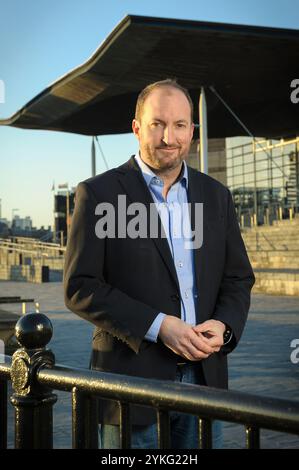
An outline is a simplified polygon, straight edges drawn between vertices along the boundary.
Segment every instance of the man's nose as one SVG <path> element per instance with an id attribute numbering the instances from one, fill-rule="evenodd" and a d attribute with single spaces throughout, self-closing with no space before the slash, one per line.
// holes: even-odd
<path id="1" fill-rule="evenodd" d="M 175 144 L 175 138 L 173 130 L 170 126 L 165 126 L 164 131 L 163 138 L 163 142 L 169 146 L 170 146 L 173 144 Z"/>

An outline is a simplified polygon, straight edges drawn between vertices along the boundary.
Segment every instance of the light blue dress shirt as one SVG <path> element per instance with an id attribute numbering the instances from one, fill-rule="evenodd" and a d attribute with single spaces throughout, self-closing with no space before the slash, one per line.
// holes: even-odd
<path id="1" fill-rule="evenodd" d="M 143 176 L 152 196 L 160 216 L 174 262 L 180 289 L 181 309 L 181 319 L 187 323 L 192 325 L 196 325 L 196 312 L 197 294 L 195 278 L 193 250 L 186 247 L 185 241 L 190 240 L 191 228 L 187 204 L 188 202 L 187 192 L 188 186 L 188 172 L 186 163 L 183 160 L 183 172 L 180 178 L 169 190 L 165 201 L 162 193 L 164 184 L 162 179 L 155 175 L 151 169 L 144 163 L 139 154 L 135 154 L 135 159 L 141 169 Z M 145 337 L 149 341 L 156 342 L 162 321 L 167 313 L 160 312 L 149 329 Z"/>

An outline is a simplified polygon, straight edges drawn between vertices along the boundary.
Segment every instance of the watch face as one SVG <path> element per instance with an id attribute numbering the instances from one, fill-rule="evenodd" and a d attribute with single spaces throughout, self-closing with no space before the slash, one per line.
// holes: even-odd
<path id="1" fill-rule="evenodd" d="M 226 329 L 223 335 L 224 344 L 228 343 L 230 340 L 232 336 L 232 330 L 230 328 L 226 327 Z"/>

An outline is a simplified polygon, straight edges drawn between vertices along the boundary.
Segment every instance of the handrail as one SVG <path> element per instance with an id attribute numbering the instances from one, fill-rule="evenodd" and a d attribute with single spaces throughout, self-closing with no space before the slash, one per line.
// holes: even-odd
<path id="1" fill-rule="evenodd" d="M 299 434 L 299 402 L 269 397 L 263 397 L 236 391 L 226 390 L 203 386 L 150 379 L 76 368 L 71 368 L 60 365 L 56 365 L 50 369 L 43 367 L 37 373 L 38 382 L 53 389 L 72 392 L 73 386 L 86 393 L 99 396 L 103 398 L 135 403 L 136 404 L 161 408 L 165 410 L 175 410 L 181 412 L 194 414 L 211 419 L 217 419 L 242 424 L 257 426 L 278 431 L 284 430 L 289 433 Z"/>
<path id="2" fill-rule="evenodd" d="M 48 253 L 43 252 L 45 251 L 49 251 L 47 252 L 53 251 L 55 252 L 60 251 L 64 252 L 66 251 L 66 247 L 48 246 L 43 246 L 35 245 L 36 249 L 32 250 L 25 248 L 26 244 L 8 242 L 4 243 L 0 241 L 0 249 L 13 251 L 16 252 L 26 253 L 36 255 L 48 257 L 51 255 Z"/>
<path id="3" fill-rule="evenodd" d="M 119 403 L 121 420 L 120 429 L 122 448 L 130 447 L 130 403 L 155 408 L 157 413 L 159 442 L 160 448 L 166 448 L 169 441 L 169 411 L 173 410 L 199 416 L 199 441 L 201 448 L 210 448 L 212 440 L 211 421 L 216 419 L 245 425 L 248 448 L 259 448 L 259 428 L 267 429 L 299 435 L 299 402 L 276 398 L 259 396 L 237 391 L 219 389 L 204 386 L 151 379 L 92 370 L 66 367 L 55 363 L 55 356 L 46 346 L 52 335 L 52 326 L 50 320 L 43 314 L 36 313 L 22 316 L 16 326 L 16 338 L 23 347 L 15 352 L 12 358 L 4 355 L 2 363 L 0 355 L 0 384 L 8 380 L 12 381 L 14 392 L 10 400 L 17 412 L 15 444 L 17 448 L 52 448 L 53 432 L 52 408 L 58 398 L 51 390 L 71 391 L 73 411 L 73 447 L 97 448 L 97 425 L 96 398 L 115 400 Z M 0 409 L 4 408 L 4 402 L 7 398 L 7 389 L 0 387 Z M 0 430 L 5 433 L 7 426 L 0 415 Z M 33 435 L 28 430 L 37 425 L 38 429 Z"/>
<path id="4" fill-rule="evenodd" d="M 50 243 L 48 244 L 38 243 L 34 243 L 28 242 L 30 243 L 17 242 L 19 243 L 9 241 L 4 239 L 0 239 L 0 247 L 5 246 L 11 246 L 11 250 L 15 247 L 20 248 L 23 246 L 31 245 L 35 247 L 40 250 L 44 249 L 47 250 L 55 250 L 53 251 L 65 250 L 65 246 L 62 246 L 57 244 L 53 244 L 53 247 Z"/>

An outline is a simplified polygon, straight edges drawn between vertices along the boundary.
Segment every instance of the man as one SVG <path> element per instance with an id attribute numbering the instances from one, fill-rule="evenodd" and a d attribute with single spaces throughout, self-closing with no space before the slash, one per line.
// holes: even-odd
<path id="1" fill-rule="evenodd" d="M 65 261 L 65 301 L 68 308 L 96 326 L 93 339 L 92 368 L 122 374 L 227 388 L 227 354 L 235 348 L 241 336 L 247 317 L 254 277 L 240 233 L 231 196 L 227 188 L 208 176 L 187 167 L 185 160 L 188 154 L 193 134 L 193 105 L 188 92 L 175 81 L 165 80 L 147 86 L 139 95 L 132 127 L 139 142 L 140 152 L 123 165 L 79 184 L 76 193 L 76 201 Z M 132 406 L 132 447 L 150 448 L 157 446 L 156 417 L 155 411 L 147 407 Z M 196 448 L 198 440 L 195 417 L 173 412 L 171 418 L 172 448 Z M 118 447 L 119 411 L 116 401 L 101 401 L 102 446 L 106 448 Z M 139 221 L 148 223 L 146 236 L 130 236 L 130 230 L 123 232 L 123 217 L 129 215 L 126 228 L 132 228 L 134 211 L 138 204 L 146 208 L 146 215 Z M 152 228 L 154 211 L 159 214 L 159 236 L 153 236 L 148 229 Z M 111 206 L 118 215 L 113 225 L 109 217 L 102 223 Z M 192 233 L 196 239 L 201 231 L 203 243 L 186 243 Z M 198 206 L 203 208 L 203 218 L 198 217 Z M 187 229 L 178 236 L 176 232 L 183 226 Z"/>

